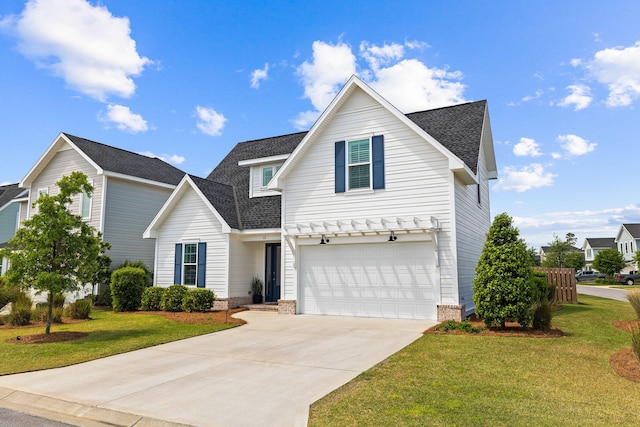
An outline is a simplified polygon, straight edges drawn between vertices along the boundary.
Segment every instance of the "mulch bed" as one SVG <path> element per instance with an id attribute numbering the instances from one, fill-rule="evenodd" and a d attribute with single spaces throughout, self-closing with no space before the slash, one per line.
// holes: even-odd
<path id="1" fill-rule="evenodd" d="M 152 314 L 161 316 L 173 321 L 181 323 L 196 324 L 246 324 L 244 320 L 232 317 L 232 315 L 245 310 L 241 308 L 225 311 L 211 311 L 202 313 L 170 312 L 141 312 L 120 313 L 133 315 L 144 314 Z M 69 341 L 85 337 L 89 333 L 81 332 L 59 331 L 48 334 L 19 335 L 20 329 L 36 327 L 40 327 L 45 328 L 45 322 L 32 322 L 31 324 L 18 327 L 10 325 L 4 325 L 0 326 L 1 329 L 15 329 L 17 332 L 16 336 L 5 341 L 9 343 L 20 344 L 37 344 Z M 62 324 L 69 324 L 82 322 L 92 320 L 73 320 L 65 318 Z M 61 324 L 53 324 L 52 327 L 54 327 Z"/>
<path id="2" fill-rule="evenodd" d="M 640 361 L 633 352 L 630 347 L 612 355 L 609 360 L 609 363 L 613 370 L 620 376 L 628 380 L 638 383 L 640 383 Z M 630 332 L 634 326 L 640 326 L 640 320 L 634 319 L 635 320 L 630 320 L 614 322 L 612 325 L 626 332 Z"/>
<path id="3" fill-rule="evenodd" d="M 445 331 L 436 331 L 434 326 L 423 333 L 427 334 L 469 335 L 486 336 L 507 337 L 540 338 L 558 338 L 564 336 L 563 330 L 553 327 L 546 331 L 542 330 L 536 330 L 522 327 L 516 322 L 507 322 L 504 328 L 495 327 L 487 328 L 482 321 L 472 314 L 468 319 L 469 323 L 474 327 L 483 328 L 482 332 L 474 333 L 469 333 L 462 331 L 455 330 Z"/>

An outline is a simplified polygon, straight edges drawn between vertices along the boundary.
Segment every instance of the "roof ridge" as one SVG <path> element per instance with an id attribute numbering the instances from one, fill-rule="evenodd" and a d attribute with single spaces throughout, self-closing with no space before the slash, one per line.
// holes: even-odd
<path id="1" fill-rule="evenodd" d="M 74 135 L 65 132 L 61 132 L 66 136 L 81 140 L 91 143 L 99 145 L 106 148 L 120 151 L 137 156 L 145 157 L 146 158 L 159 160 L 177 169 L 180 169 L 175 166 L 167 162 L 156 156 L 153 157 L 122 148 L 107 144 L 85 138 Z"/>
<path id="2" fill-rule="evenodd" d="M 457 104 L 454 104 L 435 108 L 416 111 L 408 113 L 404 113 L 405 116 L 408 116 L 412 114 L 416 114 L 420 113 L 436 111 L 446 109 L 458 107 L 462 106 L 467 105 L 482 103 L 486 103 L 487 102 L 486 98 L 481 100 L 475 101 L 469 101 Z"/>

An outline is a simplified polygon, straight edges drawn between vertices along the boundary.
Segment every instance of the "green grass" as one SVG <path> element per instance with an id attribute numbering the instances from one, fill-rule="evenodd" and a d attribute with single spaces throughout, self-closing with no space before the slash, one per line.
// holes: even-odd
<path id="1" fill-rule="evenodd" d="M 636 426 L 640 409 L 640 385 L 621 378 L 610 368 L 608 360 L 611 355 L 631 345 L 630 335 L 613 327 L 612 322 L 636 317 L 628 303 L 580 295 L 579 304 L 565 306 L 563 310 L 556 312 L 553 323 L 567 334 L 564 338 L 516 338 L 452 335 L 426 335 L 311 406 L 309 426 L 507 426 L 524 425 L 547 426 Z"/>
<path id="2" fill-rule="evenodd" d="M 174 322 L 157 315 L 145 314 L 128 314 L 94 310 L 92 314 L 92 320 L 73 324 L 52 325 L 52 332 L 61 331 L 88 332 L 88 336 L 77 340 L 58 343 L 36 344 L 18 344 L 8 343 L 6 339 L 35 334 L 44 333 L 44 327 L 26 327 L 15 329 L 0 329 L 0 375 L 61 367 L 182 339 L 226 329 L 238 325 L 199 325 Z"/>

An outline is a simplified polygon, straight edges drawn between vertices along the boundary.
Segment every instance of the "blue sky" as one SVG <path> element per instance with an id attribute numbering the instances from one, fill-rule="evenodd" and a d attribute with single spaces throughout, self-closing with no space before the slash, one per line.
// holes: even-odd
<path id="1" fill-rule="evenodd" d="M 21 1 L 3 0 L 0 11 L 0 183 L 19 182 L 61 131 L 140 153 L 161 157 L 187 172 L 205 177 L 237 142 L 307 130 L 352 73 L 356 74 L 405 113 L 468 101 L 488 99 L 500 178 L 491 184 L 492 214 L 509 213 L 529 246 L 537 247 L 573 231 L 581 245 L 584 237 L 614 237 L 621 223 L 640 222 L 639 166 L 640 162 L 640 26 L 640 2 L 634 1 L 348 1 L 195 1 L 63 0 Z"/>

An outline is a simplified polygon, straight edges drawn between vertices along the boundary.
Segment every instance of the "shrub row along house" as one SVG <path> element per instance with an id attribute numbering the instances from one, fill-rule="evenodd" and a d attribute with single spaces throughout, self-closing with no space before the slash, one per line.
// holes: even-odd
<path id="1" fill-rule="evenodd" d="M 256 276 L 264 281 L 266 302 L 277 304 L 279 312 L 423 319 L 460 319 L 473 310 L 472 281 L 490 222 L 488 180 L 498 177 L 486 100 L 408 114 L 402 113 L 355 76 L 349 80 L 309 131 L 239 143 L 205 179 L 184 173 L 166 163 L 62 133 L 18 186 L 30 194 L 19 202 L 19 218 L 28 218 L 32 203 L 40 191 L 53 191 L 52 183 L 74 169 L 87 173 L 96 190 L 91 200 L 81 199 L 75 208 L 93 224 L 113 246 L 109 254 L 115 262 L 140 259 L 154 267 L 154 285 L 166 287 L 176 283 L 214 290 L 218 309 L 251 303 L 251 281 Z"/>

